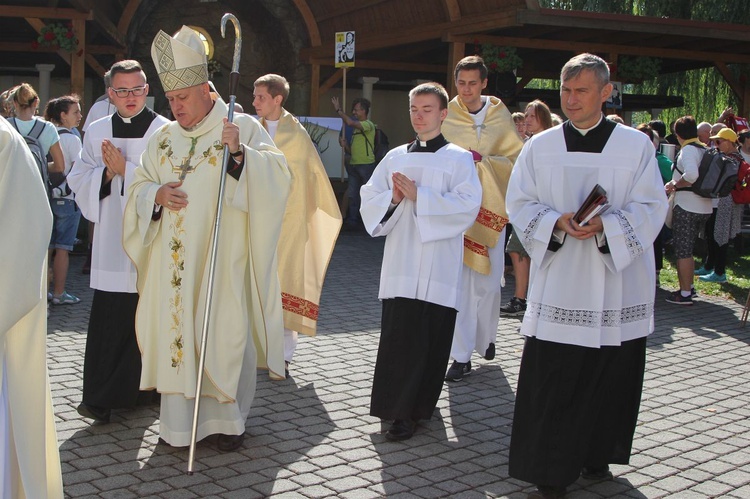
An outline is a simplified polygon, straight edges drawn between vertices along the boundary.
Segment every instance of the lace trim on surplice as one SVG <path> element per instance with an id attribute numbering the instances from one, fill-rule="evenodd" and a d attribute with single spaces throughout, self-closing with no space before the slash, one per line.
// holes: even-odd
<path id="1" fill-rule="evenodd" d="M 530 222 L 521 235 L 523 245 L 529 255 L 533 254 L 534 237 L 542 218 L 552 210 L 548 207 L 541 210 Z"/>
<path id="2" fill-rule="evenodd" d="M 625 324 L 648 319 L 653 315 L 654 303 L 649 303 L 637 305 L 618 310 L 591 311 L 587 310 L 573 310 L 532 302 L 528 302 L 526 314 L 537 318 L 542 321 L 555 324 L 590 328 L 611 327 L 617 327 Z"/>
<path id="3" fill-rule="evenodd" d="M 634 229 L 620 209 L 613 212 L 616 217 L 623 233 L 628 251 L 632 260 L 636 259 L 644 253 L 644 248 L 637 236 Z"/>

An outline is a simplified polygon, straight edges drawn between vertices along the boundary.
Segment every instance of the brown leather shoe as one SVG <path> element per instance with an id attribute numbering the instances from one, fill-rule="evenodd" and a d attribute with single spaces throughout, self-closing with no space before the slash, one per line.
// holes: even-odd
<path id="1" fill-rule="evenodd" d="M 221 434 L 218 436 L 217 445 L 219 450 L 225 452 L 230 452 L 234 451 L 238 449 L 242 446 L 244 439 L 244 434 L 238 435 L 229 435 Z"/>

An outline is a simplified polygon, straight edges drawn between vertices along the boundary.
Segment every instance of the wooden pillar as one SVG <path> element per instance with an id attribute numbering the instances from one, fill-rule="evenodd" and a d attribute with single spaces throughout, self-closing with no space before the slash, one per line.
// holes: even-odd
<path id="1" fill-rule="evenodd" d="M 454 70 L 459 61 L 465 56 L 465 43 L 461 42 L 449 42 L 449 50 L 446 80 L 446 89 L 450 97 L 455 96 L 457 92 L 455 84 L 454 74 Z"/>
<path id="2" fill-rule="evenodd" d="M 320 65 L 313 63 L 311 69 L 311 90 L 310 97 L 309 116 L 317 116 L 319 111 L 320 81 Z"/>
<path id="3" fill-rule="evenodd" d="M 77 94 L 83 102 L 85 99 L 85 93 L 84 82 L 85 72 L 86 38 L 85 21 L 81 19 L 76 19 L 72 21 L 74 31 L 79 41 L 78 49 L 71 54 L 71 93 Z"/>

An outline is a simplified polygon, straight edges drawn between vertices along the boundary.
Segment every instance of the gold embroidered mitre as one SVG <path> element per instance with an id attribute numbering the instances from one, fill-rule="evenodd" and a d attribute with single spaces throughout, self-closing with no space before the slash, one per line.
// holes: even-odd
<path id="1" fill-rule="evenodd" d="M 162 31 L 158 32 L 152 44 L 151 55 L 161 82 L 165 92 L 191 87 L 208 81 L 207 59 L 204 44 L 197 32 L 184 25 L 173 37 Z"/>

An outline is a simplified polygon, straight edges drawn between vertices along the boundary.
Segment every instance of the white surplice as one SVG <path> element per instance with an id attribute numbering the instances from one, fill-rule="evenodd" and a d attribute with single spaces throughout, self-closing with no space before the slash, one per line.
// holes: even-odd
<path id="1" fill-rule="evenodd" d="M 568 152 L 562 125 L 546 131 L 527 141 L 515 165 L 508 188 L 506 202 L 511 221 L 531 258 L 532 266 L 527 308 L 521 329 L 522 334 L 548 341 L 598 348 L 607 345 L 619 345 L 623 342 L 648 335 L 653 331 L 655 268 L 652 245 L 663 224 L 667 207 L 667 202 L 652 146 L 643 133 L 618 124 L 609 138 L 602 153 Z M 599 251 L 604 242 L 600 237 L 581 241 L 567 235 L 557 252 L 548 249 L 557 219 L 564 213 L 575 212 L 597 182 L 606 190 L 611 208 L 601 217 L 609 253 Z"/>
<path id="2" fill-rule="evenodd" d="M 452 308 L 458 308 L 462 267 L 463 233 L 474 222 L 481 202 L 481 187 L 471 154 L 451 143 L 434 153 L 408 152 L 405 144 L 391 151 L 378 165 L 368 183 L 361 188 L 361 215 L 367 231 L 373 236 L 388 236 L 385 245 L 380 282 L 379 299 L 400 297 L 417 299 Z M 390 208 L 393 192 L 392 176 L 393 172 L 401 172 L 417 184 L 417 202 L 402 199 L 387 220 L 382 221 Z"/>

